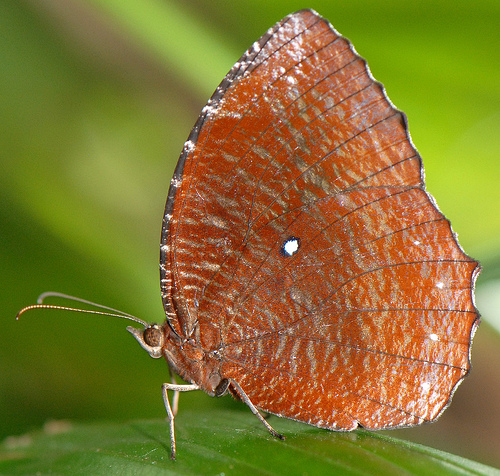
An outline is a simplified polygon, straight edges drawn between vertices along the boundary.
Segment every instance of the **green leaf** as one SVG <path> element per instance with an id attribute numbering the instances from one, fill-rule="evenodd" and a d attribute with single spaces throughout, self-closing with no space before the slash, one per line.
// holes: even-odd
<path id="1" fill-rule="evenodd" d="M 273 425 L 287 436 L 285 442 L 273 438 L 249 412 L 227 411 L 206 412 L 182 411 L 176 420 L 177 461 L 170 461 L 170 445 L 167 422 L 159 420 L 135 421 L 121 424 L 115 423 L 75 424 L 52 422 L 43 430 L 19 437 L 7 438 L 0 447 L 0 474 L 32 474 L 36 473 L 79 474 L 254 474 L 338 474 L 431 475 L 500 474 L 496 469 L 437 450 L 362 430 L 349 433 L 330 432 L 288 420 L 272 417 Z"/>

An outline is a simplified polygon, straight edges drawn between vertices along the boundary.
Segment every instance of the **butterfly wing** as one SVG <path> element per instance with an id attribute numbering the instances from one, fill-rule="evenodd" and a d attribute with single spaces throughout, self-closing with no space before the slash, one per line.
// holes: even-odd
<path id="1" fill-rule="evenodd" d="M 307 10 L 292 14 L 269 30 L 234 66 L 205 107 L 184 148 L 171 184 L 162 233 L 161 284 L 166 315 L 175 331 L 198 342 L 201 348 L 220 354 L 221 377 L 236 380 L 254 404 L 265 411 L 330 429 L 381 428 L 416 424 L 436 418 L 447 405 L 457 385 L 468 372 L 470 343 L 479 319 L 471 295 L 479 264 L 463 253 L 447 221 L 424 188 L 421 160 L 410 140 L 405 115 L 394 107 L 350 43 L 314 12 Z M 289 252 L 286 242 L 297 246 Z"/>

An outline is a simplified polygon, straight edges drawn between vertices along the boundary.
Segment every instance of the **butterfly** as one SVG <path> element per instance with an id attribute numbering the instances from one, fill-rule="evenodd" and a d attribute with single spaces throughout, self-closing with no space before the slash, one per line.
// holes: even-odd
<path id="1" fill-rule="evenodd" d="M 262 416 L 261 411 L 331 430 L 382 429 L 414 425 L 435 420 L 448 405 L 455 389 L 470 370 L 470 347 L 479 319 L 472 297 L 479 264 L 464 253 L 450 225 L 424 187 L 422 161 L 409 136 L 406 116 L 390 102 L 382 85 L 374 80 L 366 63 L 329 22 L 310 9 L 290 14 L 267 31 L 234 65 L 204 107 L 182 151 L 170 185 L 162 226 L 160 263 L 161 291 L 166 320 L 163 324 L 150 324 L 126 314 L 145 328 L 126 327 L 151 357 L 167 359 L 172 381 L 163 385 L 163 396 L 169 419 L 172 459 L 176 456 L 174 421 L 180 392 L 199 389 L 216 398 L 227 393 L 243 401 L 275 437 L 283 438 Z M 187 384 L 176 384 L 173 374 L 179 375 Z M 171 405 L 167 391 L 175 392 Z"/>

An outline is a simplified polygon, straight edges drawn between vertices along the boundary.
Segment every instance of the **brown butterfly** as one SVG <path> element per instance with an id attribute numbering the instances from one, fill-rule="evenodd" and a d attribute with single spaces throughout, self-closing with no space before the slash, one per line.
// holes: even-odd
<path id="1" fill-rule="evenodd" d="M 167 322 L 155 326 L 125 314 L 120 315 L 143 324 L 145 329 L 127 328 L 153 358 L 165 357 L 171 370 L 190 384 L 164 383 L 163 395 L 170 422 L 172 459 L 175 455 L 174 421 L 179 392 L 200 389 L 214 397 L 229 393 L 243 401 L 275 437 L 284 438 L 260 415 L 260 410 L 331 430 L 378 429 L 415 425 L 436 419 L 449 403 L 456 388 L 470 369 L 470 346 L 479 318 L 473 302 L 473 287 L 480 265 L 463 252 L 448 222 L 424 187 L 422 161 L 410 138 L 405 114 L 395 108 L 349 41 L 314 11 L 304 10 L 285 17 L 256 42 L 231 69 L 204 108 L 183 149 L 170 186 L 164 216 L 161 241 L 161 291 Z M 174 390 L 173 410 L 166 391 Z"/>

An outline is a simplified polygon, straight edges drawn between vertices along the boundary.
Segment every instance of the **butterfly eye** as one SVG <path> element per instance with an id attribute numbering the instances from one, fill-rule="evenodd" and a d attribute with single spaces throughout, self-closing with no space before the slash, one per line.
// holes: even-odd
<path id="1" fill-rule="evenodd" d="M 152 325 L 154 326 L 147 327 L 144 331 L 143 335 L 144 341 L 148 346 L 153 347 L 161 347 L 163 344 L 163 334 L 161 329 L 156 325 Z"/>

